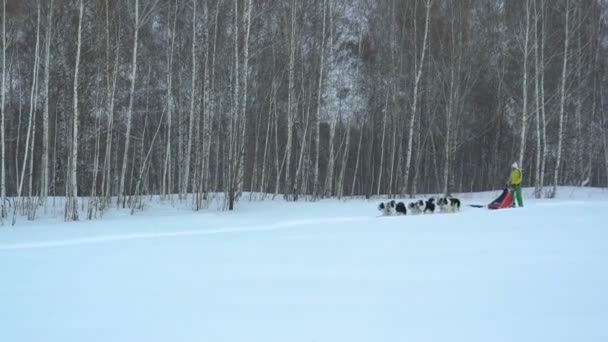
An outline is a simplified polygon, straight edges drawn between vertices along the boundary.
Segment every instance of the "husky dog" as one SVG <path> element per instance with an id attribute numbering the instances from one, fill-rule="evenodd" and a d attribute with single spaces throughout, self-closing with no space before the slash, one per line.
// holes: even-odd
<path id="1" fill-rule="evenodd" d="M 429 199 L 425 201 L 421 200 L 418 201 L 416 205 L 417 205 L 418 209 L 421 213 L 434 213 L 436 206 L 434 202 L 435 198 L 429 198 Z"/>
<path id="2" fill-rule="evenodd" d="M 459 199 L 448 196 L 449 197 L 440 198 L 438 201 L 438 205 L 441 211 L 444 212 L 456 212 L 460 210 L 461 203 Z"/>
<path id="3" fill-rule="evenodd" d="M 396 214 L 396 201 L 392 200 L 387 202 L 381 202 L 378 206 L 378 210 L 382 212 L 382 215 L 387 216 L 391 216 Z"/>
<path id="4" fill-rule="evenodd" d="M 410 214 L 420 214 L 421 212 L 417 204 L 419 204 L 416 202 L 412 202 L 408 204 L 407 209 L 409 210 Z"/>
<path id="5" fill-rule="evenodd" d="M 396 205 L 396 212 L 397 214 L 406 215 L 407 213 L 407 211 L 405 203 L 401 202 L 398 202 Z"/>

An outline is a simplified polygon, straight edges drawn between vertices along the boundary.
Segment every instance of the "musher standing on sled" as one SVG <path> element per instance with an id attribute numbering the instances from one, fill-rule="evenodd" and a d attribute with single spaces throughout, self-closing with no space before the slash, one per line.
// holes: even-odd
<path id="1" fill-rule="evenodd" d="M 515 207 L 515 198 L 517 201 L 517 207 L 523 207 L 522 189 L 521 185 L 522 179 L 522 175 L 521 171 L 518 166 L 517 162 L 513 162 L 512 167 L 511 174 L 508 183 L 509 187 L 511 191 L 512 205 L 510 206 Z"/>

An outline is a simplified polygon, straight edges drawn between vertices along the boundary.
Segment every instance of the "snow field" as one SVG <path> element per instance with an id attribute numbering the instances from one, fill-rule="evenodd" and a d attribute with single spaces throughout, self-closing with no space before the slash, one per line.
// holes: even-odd
<path id="1" fill-rule="evenodd" d="M 51 218 L 0 230 L 0 341 L 409 341 L 608 341 L 608 229 L 608 195 L 603 190 L 564 189 L 557 200 L 526 200 L 526 208 L 494 211 L 464 207 L 461 213 L 410 216 L 378 217 L 377 200 L 323 201 L 315 203 L 244 202 L 236 213 L 210 211 L 205 213 L 171 210 L 157 204 L 141 215 L 131 217 L 116 213 L 100 221 L 63 224 Z M 485 204 L 497 196 L 497 192 L 459 196 L 465 204 Z"/>

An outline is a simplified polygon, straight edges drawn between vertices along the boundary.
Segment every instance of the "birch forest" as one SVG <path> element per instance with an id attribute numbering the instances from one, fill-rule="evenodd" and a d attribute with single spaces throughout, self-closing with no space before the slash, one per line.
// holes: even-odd
<path id="1" fill-rule="evenodd" d="M 153 198 L 190 203 L 193 210 L 205 210 L 213 199 L 221 199 L 225 210 L 238 209 L 239 201 L 271 199 L 278 196 L 289 201 L 312 201 L 331 197 L 414 196 L 418 194 L 498 190 L 506 183 L 512 162 L 521 164 L 525 187 L 534 187 L 536 197 L 554 197 L 559 185 L 608 187 L 608 3 L 603 0 L 91 0 L 2 0 L 2 54 L 0 139 L 1 145 L 1 218 L 4 225 L 22 217 L 32 220 L 59 202 L 67 221 L 99 218 L 109 210 L 119 208 L 138 212 Z"/>

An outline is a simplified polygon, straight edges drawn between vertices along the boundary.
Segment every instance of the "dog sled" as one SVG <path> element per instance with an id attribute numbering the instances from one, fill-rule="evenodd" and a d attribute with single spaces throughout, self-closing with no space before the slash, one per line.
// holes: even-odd
<path id="1" fill-rule="evenodd" d="M 512 198 L 508 187 L 505 187 L 502 192 L 501 195 L 489 204 L 488 203 L 487 208 L 493 210 L 507 208 L 511 207 L 512 203 Z M 479 208 L 483 208 L 487 206 L 481 205 L 471 205 L 471 207 Z"/>

